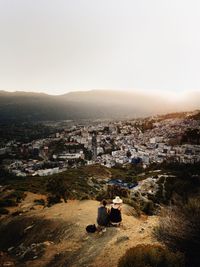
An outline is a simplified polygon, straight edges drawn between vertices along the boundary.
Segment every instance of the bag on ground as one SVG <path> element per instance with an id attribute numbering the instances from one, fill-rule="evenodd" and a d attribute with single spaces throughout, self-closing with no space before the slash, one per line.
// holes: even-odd
<path id="1" fill-rule="evenodd" d="M 89 233 L 93 233 L 96 232 L 97 229 L 95 224 L 91 225 L 89 225 L 86 227 L 86 231 Z"/>

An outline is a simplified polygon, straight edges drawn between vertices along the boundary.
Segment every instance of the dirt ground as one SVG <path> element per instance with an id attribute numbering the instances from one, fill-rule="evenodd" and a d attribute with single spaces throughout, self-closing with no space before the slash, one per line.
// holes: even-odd
<path id="1" fill-rule="evenodd" d="M 45 251 L 42 256 L 23 262 L 22 266 L 41 267 L 94 267 L 116 267 L 119 259 L 126 251 L 129 248 L 140 244 L 157 243 L 152 236 L 152 228 L 157 225 L 159 217 L 155 216 L 136 218 L 131 215 L 131 209 L 128 205 L 123 205 L 122 212 L 123 224 L 120 228 L 108 227 L 105 232 L 97 232 L 93 234 L 86 233 L 85 228 L 88 224 L 92 224 L 96 223 L 97 210 L 99 202 L 91 200 L 77 201 L 75 200 L 64 203 L 57 204 L 49 208 L 43 208 L 38 206 L 34 206 L 34 200 L 42 197 L 31 193 L 28 193 L 24 201 L 21 203 L 19 208 L 22 210 L 26 209 L 25 218 L 29 218 L 34 222 L 28 227 L 32 227 L 33 229 L 27 230 L 27 237 L 31 243 L 34 239 L 34 235 L 37 236 L 37 241 L 40 236 L 40 228 L 43 243 L 45 244 Z M 56 226 L 53 232 L 58 231 L 60 225 L 60 232 L 59 239 L 54 240 L 52 236 L 49 239 L 48 231 L 44 232 L 44 228 L 52 227 L 52 225 Z M 40 226 L 36 226 L 38 220 L 42 221 L 51 222 L 51 224 L 45 224 Z M 37 232 L 33 232 L 34 227 Z M 30 239 L 29 235 L 33 235 Z M 25 231 L 27 229 L 27 223 Z"/>

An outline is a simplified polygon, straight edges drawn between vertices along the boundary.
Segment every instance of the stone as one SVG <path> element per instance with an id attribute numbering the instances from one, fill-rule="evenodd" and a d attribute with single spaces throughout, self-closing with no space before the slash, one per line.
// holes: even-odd
<path id="1" fill-rule="evenodd" d="M 46 241 L 42 243 L 44 244 L 42 245 L 49 246 L 54 242 Z"/>
<path id="2" fill-rule="evenodd" d="M 8 247 L 8 252 L 9 252 L 14 249 L 14 247 L 10 247 L 9 249 Z"/>
<path id="3" fill-rule="evenodd" d="M 3 263 L 3 267 L 6 267 L 15 266 L 13 262 L 9 261 Z"/>
<path id="4" fill-rule="evenodd" d="M 24 233 L 32 228 L 33 228 L 34 225 L 31 225 L 29 226 L 24 229 Z"/>
<path id="5" fill-rule="evenodd" d="M 87 236 L 83 238 L 82 241 L 87 241 L 89 238 L 89 236 Z"/>

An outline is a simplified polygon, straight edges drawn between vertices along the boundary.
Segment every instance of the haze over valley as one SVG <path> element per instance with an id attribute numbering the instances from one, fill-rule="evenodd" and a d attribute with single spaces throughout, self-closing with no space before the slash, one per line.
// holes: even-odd
<path id="1" fill-rule="evenodd" d="M 68 119 L 74 120 L 79 119 L 106 119 L 129 118 L 133 118 L 149 116 L 159 114 L 164 114 L 168 112 L 187 111 L 191 111 L 200 108 L 200 92 L 190 92 L 183 94 L 175 94 L 171 93 L 167 94 L 162 94 L 162 92 L 129 91 L 99 90 L 92 90 L 90 91 L 72 92 L 62 95 L 48 95 L 43 93 L 15 92 L 0 91 L 0 122 L 27 121 L 67 120 Z"/>

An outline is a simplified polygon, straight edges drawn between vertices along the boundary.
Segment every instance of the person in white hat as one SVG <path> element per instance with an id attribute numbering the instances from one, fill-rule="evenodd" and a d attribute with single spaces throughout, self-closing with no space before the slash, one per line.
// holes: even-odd
<path id="1" fill-rule="evenodd" d="M 111 225 L 116 226 L 120 226 L 122 220 L 121 211 L 121 206 L 123 202 L 122 199 L 121 200 L 119 196 L 116 196 L 114 200 L 113 198 L 113 203 L 111 207 L 110 214 L 110 221 Z"/>

